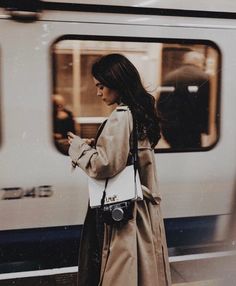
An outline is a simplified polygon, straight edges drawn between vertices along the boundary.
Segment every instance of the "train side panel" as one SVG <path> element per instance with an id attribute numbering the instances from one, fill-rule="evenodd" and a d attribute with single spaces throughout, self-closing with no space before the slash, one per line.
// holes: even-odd
<path id="1" fill-rule="evenodd" d="M 108 36 L 133 38 L 173 39 L 204 40 L 214 42 L 218 47 L 222 56 L 220 92 L 220 140 L 212 150 L 201 152 L 168 153 L 156 154 L 160 184 L 160 190 L 162 194 L 164 217 L 169 218 L 216 215 L 229 214 L 234 196 L 235 177 L 236 169 L 235 151 L 236 131 L 234 123 L 236 100 L 236 83 L 234 79 L 236 72 L 236 60 L 233 49 L 233 40 L 236 35 L 236 26 L 230 21 L 226 22 L 212 19 L 210 27 L 201 27 L 201 21 L 188 19 L 183 28 L 182 18 L 175 19 L 175 24 L 168 25 L 168 17 L 158 18 L 152 17 L 148 20 L 144 21 L 138 17 L 126 15 L 121 16 L 125 23 L 116 22 L 117 15 L 102 14 L 98 15 L 80 13 L 76 14 L 77 20 L 70 21 L 68 15 L 65 22 L 58 21 L 58 12 L 45 12 L 45 16 L 39 21 L 32 23 L 21 23 L 5 19 L 0 19 L 1 88 L 2 142 L 0 149 L 0 176 L 1 198 L 0 202 L 1 230 L 70 225 L 82 224 L 87 206 L 86 175 L 80 170 L 71 173 L 70 159 L 57 151 L 54 146 L 52 136 L 52 106 L 51 102 L 52 86 L 51 48 L 54 42 L 61 37 L 67 35 L 75 36 L 80 35 Z M 11 199 L 3 199 L 8 191 L 3 189 L 16 187 L 16 195 Z M 49 186 L 45 193 L 39 186 Z M 49 17 L 54 17 L 52 22 Z"/>

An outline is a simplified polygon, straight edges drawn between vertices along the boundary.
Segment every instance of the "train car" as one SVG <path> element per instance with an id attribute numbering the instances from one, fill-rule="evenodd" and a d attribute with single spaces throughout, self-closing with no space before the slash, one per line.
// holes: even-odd
<path id="1" fill-rule="evenodd" d="M 166 92 L 171 95 L 173 86 L 164 86 L 164 79 L 168 73 L 183 65 L 182 56 L 191 51 L 204 55 L 203 71 L 208 77 L 209 86 L 207 116 L 207 132 L 201 135 L 201 144 L 197 147 L 192 146 L 179 148 L 170 147 L 163 137 L 155 149 L 159 180 L 170 258 L 188 254 L 199 254 L 232 249 L 234 244 L 233 223 L 233 209 L 236 203 L 235 187 L 236 165 L 236 129 L 234 125 L 236 100 L 236 82 L 234 78 L 236 71 L 236 59 L 234 49 L 234 39 L 236 35 L 236 4 L 231 1 L 215 1 L 213 9 L 208 1 L 128 1 L 100 1 L 99 5 L 94 1 L 3 1 L 0 5 L 0 172 L 0 243 L 1 253 L 0 272 L 4 273 L 76 266 L 77 262 L 79 239 L 88 203 L 87 176 L 80 170 L 71 173 L 71 160 L 66 154 L 66 138 L 55 138 L 53 95 L 58 94 L 63 97 L 66 108 L 72 112 L 77 134 L 83 137 L 94 137 L 99 124 L 112 112 L 97 99 L 90 72 L 91 63 L 103 54 L 116 52 L 124 54 L 135 64 L 141 75 L 145 86 L 158 102 L 160 95 Z M 194 96 L 202 86 L 192 83 L 188 92 Z"/>

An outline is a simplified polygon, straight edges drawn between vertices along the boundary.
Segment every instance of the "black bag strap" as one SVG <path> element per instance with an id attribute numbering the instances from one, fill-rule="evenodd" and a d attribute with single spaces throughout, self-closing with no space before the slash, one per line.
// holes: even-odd
<path id="1" fill-rule="evenodd" d="M 102 122 L 102 123 L 99 127 L 96 134 L 95 139 L 94 146 L 96 146 L 97 142 L 98 139 L 104 128 L 106 123 L 107 123 L 107 118 L 106 120 Z"/>
<path id="2" fill-rule="evenodd" d="M 105 204 L 106 190 L 108 183 L 108 179 L 109 181 L 108 177 L 105 182 L 105 185 L 102 198 L 101 200 L 101 204 L 100 208 L 103 208 L 104 204 Z"/>
<path id="3" fill-rule="evenodd" d="M 136 177 L 138 169 L 138 129 L 137 122 L 134 116 L 133 117 L 133 148 L 132 153 L 133 161 L 134 173 L 135 191 L 135 196 L 137 196 L 137 184 Z"/>
<path id="4" fill-rule="evenodd" d="M 133 163 L 135 171 L 137 171 L 138 167 L 138 132 L 137 123 L 134 117 L 133 119 L 133 139 L 132 137 L 133 141 L 133 149 L 132 151 Z"/>
<path id="5" fill-rule="evenodd" d="M 132 141 L 132 162 L 134 170 L 134 174 L 135 192 L 135 196 L 137 196 L 137 185 L 136 178 L 138 167 L 138 133 L 137 122 L 134 116 L 132 116 L 133 118 L 133 124 Z M 109 178 L 106 178 L 105 183 L 105 185 L 102 198 L 101 200 L 101 204 L 100 208 L 102 209 L 104 207 L 106 194 L 106 189 L 108 184 Z"/>

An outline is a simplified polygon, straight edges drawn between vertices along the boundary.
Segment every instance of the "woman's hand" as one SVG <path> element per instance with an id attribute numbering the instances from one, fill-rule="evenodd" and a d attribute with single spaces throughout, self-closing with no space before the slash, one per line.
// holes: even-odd
<path id="1" fill-rule="evenodd" d="M 72 141 L 76 136 L 74 133 L 70 132 L 67 133 L 68 138 L 68 142 L 71 146 Z"/>
<path id="2" fill-rule="evenodd" d="M 94 138 L 88 139 L 90 138 L 86 138 L 82 139 L 85 143 L 91 146 L 93 146 L 95 141 L 95 140 Z M 76 136 L 74 133 L 70 132 L 67 133 L 68 138 L 68 142 L 71 146 L 72 141 Z"/>
<path id="3" fill-rule="evenodd" d="M 95 140 L 94 138 L 89 138 L 91 139 L 87 138 L 85 139 L 83 139 L 85 143 L 91 146 L 94 146 Z"/>

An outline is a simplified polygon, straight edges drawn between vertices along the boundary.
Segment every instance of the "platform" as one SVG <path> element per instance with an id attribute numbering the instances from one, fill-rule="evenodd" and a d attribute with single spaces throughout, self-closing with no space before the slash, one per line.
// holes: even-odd
<path id="1" fill-rule="evenodd" d="M 170 257 L 170 261 L 172 281 L 172 286 L 232 286 L 236 285 L 236 251 L 230 251 L 228 252 L 221 252 L 190 255 Z M 63 268 L 43 270 L 0 274 L 0 286 L 77 286 L 76 282 L 77 278 L 77 267 L 69 267 L 67 268 Z"/>

